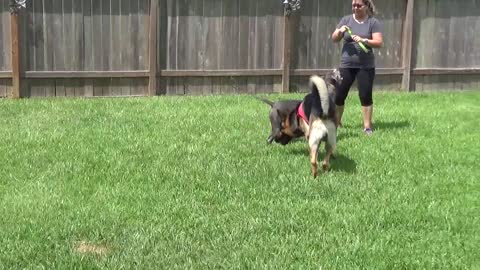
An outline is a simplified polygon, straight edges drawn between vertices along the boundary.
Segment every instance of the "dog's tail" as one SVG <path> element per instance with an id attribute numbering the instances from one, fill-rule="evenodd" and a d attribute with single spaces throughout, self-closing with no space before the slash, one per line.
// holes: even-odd
<path id="1" fill-rule="evenodd" d="M 255 97 L 256 98 L 261 101 L 271 106 L 272 107 L 274 106 L 274 102 L 268 100 L 263 98 Z"/>
<path id="2" fill-rule="evenodd" d="M 322 115 L 318 115 L 321 117 L 325 117 L 328 113 L 329 109 L 329 103 L 330 105 L 329 98 L 328 89 L 325 81 L 321 77 L 314 75 L 310 77 L 309 86 L 310 86 L 311 92 L 316 100 L 319 101 L 321 106 L 322 112 L 318 112 Z"/>

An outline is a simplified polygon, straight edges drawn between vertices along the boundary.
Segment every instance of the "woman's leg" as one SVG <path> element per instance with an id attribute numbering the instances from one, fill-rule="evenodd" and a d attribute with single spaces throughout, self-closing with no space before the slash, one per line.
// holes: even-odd
<path id="1" fill-rule="evenodd" d="M 362 108 L 363 121 L 364 129 L 372 129 L 373 127 L 372 123 L 373 113 L 373 85 L 375 74 L 375 68 L 369 69 L 362 69 L 358 72 L 357 77 L 358 86 L 360 102 L 361 102 Z"/>
<path id="2" fill-rule="evenodd" d="M 372 121 L 373 109 L 373 104 L 369 106 L 362 106 L 362 110 L 363 120 L 364 129 L 373 129 Z"/>
<path id="3" fill-rule="evenodd" d="M 336 112 L 336 118 L 337 116 L 336 123 L 337 127 L 341 125 L 341 121 L 343 114 L 345 101 L 348 95 L 348 93 L 355 79 L 358 69 L 346 68 L 340 68 L 339 70 L 342 77 L 342 82 L 336 90 L 335 96 Z"/>

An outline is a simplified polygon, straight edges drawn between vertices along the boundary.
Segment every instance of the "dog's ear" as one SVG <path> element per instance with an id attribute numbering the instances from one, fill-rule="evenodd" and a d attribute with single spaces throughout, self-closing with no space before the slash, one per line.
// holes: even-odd
<path id="1" fill-rule="evenodd" d="M 325 80 L 330 84 L 338 86 L 342 82 L 342 78 L 339 70 L 337 69 L 333 69 L 333 70 L 328 72 L 325 77 Z"/>
<path id="2" fill-rule="evenodd" d="M 280 117 L 282 123 L 286 122 L 289 118 L 291 113 L 291 111 L 282 111 L 277 109 L 278 116 Z"/>
<path id="3" fill-rule="evenodd" d="M 340 84 L 341 83 L 343 79 L 342 77 L 339 69 L 334 69 L 333 74 L 335 80 L 337 84 Z"/>
<path id="4" fill-rule="evenodd" d="M 289 115 L 289 117 L 290 127 L 292 131 L 297 130 L 299 128 L 298 125 L 297 115 L 296 111 L 292 111 Z"/>
<path id="5" fill-rule="evenodd" d="M 333 71 L 329 71 L 329 73 L 328 71 L 324 78 L 326 83 L 328 84 L 326 85 L 331 84 L 335 84 L 335 80 L 333 75 Z"/>

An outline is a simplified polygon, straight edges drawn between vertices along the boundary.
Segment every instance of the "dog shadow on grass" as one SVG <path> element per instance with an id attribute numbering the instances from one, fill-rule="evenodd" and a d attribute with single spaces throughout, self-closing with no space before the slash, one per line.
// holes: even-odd
<path id="1" fill-rule="evenodd" d="M 340 153 L 336 153 L 330 160 L 330 172 L 342 172 L 352 174 L 356 172 L 357 165 L 355 161 L 344 155 Z M 307 161 L 309 158 L 309 150 L 307 149 L 291 148 L 289 153 L 296 155 L 304 155 Z M 317 159 L 320 165 L 325 155 L 322 146 L 322 152 L 320 152 Z"/>
<path id="2" fill-rule="evenodd" d="M 411 126 L 410 122 L 406 120 L 394 121 L 387 121 L 379 120 L 374 122 L 374 128 L 377 129 L 391 130 L 392 129 L 402 129 L 407 128 Z"/>
<path id="3" fill-rule="evenodd" d="M 359 125 L 346 125 L 338 129 L 337 132 L 338 136 L 337 137 L 337 141 L 339 141 L 351 138 L 364 137 L 365 135 L 363 131 Z M 374 126 L 374 131 L 386 131 L 398 129 L 404 129 L 410 127 L 411 123 L 405 120 L 397 121 L 386 121 L 378 120 L 380 121 L 375 121 Z"/>
<path id="4" fill-rule="evenodd" d="M 355 173 L 357 169 L 357 165 L 355 161 L 344 155 L 336 153 L 334 158 L 330 160 L 330 171 L 339 172 L 343 172 L 351 174 Z M 321 156 L 319 156 L 319 161 L 321 161 L 320 157 L 321 158 L 324 158 Z"/>

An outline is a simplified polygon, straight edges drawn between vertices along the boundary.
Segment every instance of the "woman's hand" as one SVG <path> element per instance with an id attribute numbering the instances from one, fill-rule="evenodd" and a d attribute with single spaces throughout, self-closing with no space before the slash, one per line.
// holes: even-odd
<path id="1" fill-rule="evenodd" d="M 343 34 L 348 30 L 348 26 L 344 25 L 340 27 L 339 30 L 340 33 Z"/>
<path id="2" fill-rule="evenodd" d="M 364 38 L 361 37 L 357 35 L 352 35 L 352 39 L 356 42 L 364 42 Z"/>
<path id="3" fill-rule="evenodd" d="M 339 42 L 343 37 L 345 32 L 348 30 L 348 26 L 344 25 L 334 31 L 331 36 L 333 41 L 335 42 Z"/>

